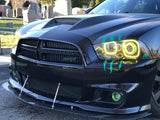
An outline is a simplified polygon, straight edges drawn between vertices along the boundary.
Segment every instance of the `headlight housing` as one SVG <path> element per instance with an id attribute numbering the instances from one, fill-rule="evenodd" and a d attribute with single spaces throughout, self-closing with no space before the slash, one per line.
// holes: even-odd
<path id="1" fill-rule="evenodd" d="M 12 54 L 16 54 L 17 46 L 13 46 L 15 47 L 12 47 L 12 52 L 11 50 Z"/>
<path id="2" fill-rule="evenodd" d="M 142 59 L 151 58 L 151 55 L 148 49 L 145 44 L 140 41 L 138 41 L 134 39 L 127 39 L 129 40 L 115 41 L 111 42 L 107 42 L 99 44 L 94 45 L 94 48 L 99 58 L 103 60 L 133 60 Z"/>
<path id="3" fill-rule="evenodd" d="M 15 33 L 16 41 L 18 42 L 21 37 L 21 35 L 19 31 L 17 30 Z"/>
<path id="4" fill-rule="evenodd" d="M 16 42 L 18 43 L 19 39 L 20 41 L 21 36 L 20 32 L 17 30 L 15 33 Z M 16 54 L 17 46 L 13 46 L 15 47 L 12 47 L 11 53 L 14 54 Z"/>

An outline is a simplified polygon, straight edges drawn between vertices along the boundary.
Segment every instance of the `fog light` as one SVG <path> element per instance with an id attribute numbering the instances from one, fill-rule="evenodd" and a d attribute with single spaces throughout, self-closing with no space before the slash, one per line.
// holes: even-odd
<path id="1" fill-rule="evenodd" d="M 112 99 L 116 102 L 120 101 L 122 97 L 121 93 L 117 92 L 113 92 L 112 95 Z"/>
<path id="2" fill-rule="evenodd" d="M 15 77 L 16 75 L 16 71 L 12 70 L 12 73 Z"/>

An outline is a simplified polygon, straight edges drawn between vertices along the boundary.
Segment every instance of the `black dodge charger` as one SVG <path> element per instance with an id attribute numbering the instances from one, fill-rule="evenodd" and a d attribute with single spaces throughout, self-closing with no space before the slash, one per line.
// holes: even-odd
<path id="1" fill-rule="evenodd" d="M 30 104 L 61 111 L 97 117 L 101 117 L 135 119 L 149 115 L 152 113 L 155 116 L 160 117 L 160 0 L 105 0 L 90 10 L 89 9 L 87 15 L 57 17 L 49 20 L 44 20 L 31 23 L 22 27 L 16 32 L 17 38 L 19 41 L 18 45 L 13 48 L 11 53 L 10 76 L 9 81 L 3 84 L 4 88 L 17 96 L 21 100 Z"/>

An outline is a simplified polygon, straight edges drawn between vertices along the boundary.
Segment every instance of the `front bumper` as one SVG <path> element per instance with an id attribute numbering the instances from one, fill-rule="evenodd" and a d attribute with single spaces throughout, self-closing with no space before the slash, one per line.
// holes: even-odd
<path id="1" fill-rule="evenodd" d="M 65 111 L 73 113 L 87 115 L 92 116 L 105 117 L 120 118 L 124 119 L 133 117 L 135 119 L 149 115 L 151 94 L 155 76 L 156 72 L 156 60 L 150 60 L 140 61 L 136 64 L 130 65 L 124 64 L 121 70 L 117 71 L 118 65 L 116 64 L 113 65 L 113 71 L 110 75 L 110 64 L 106 64 L 106 71 L 104 71 L 103 64 L 98 63 L 94 63 L 84 67 L 80 66 L 76 66 L 62 65 L 54 63 L 51 64 L 39 61 L 34 61 L 34 62 L 29 59 L 16 57 L 12 54 L 11 76 L 9 82 L 5 84 L 5 89 L 13 93 L 20 99 L 30 104 L 52 109 L 54 98 L 56 92 L 57 84 L 61 83 L 60 91 L 55 102 L 55 110 Z M 122 93 L 122 99 L 117 102 L 113 101 L 111 94 L 116 91 Z M 29 76 L 29 80 L 23 90 L 22 86 L 25 84 L 24 83 L 23 77 Z M 19 75 L 16 79 L 12 72 L 14 69 Z M 18 97 L 22 89 L 22 96 Z"/>

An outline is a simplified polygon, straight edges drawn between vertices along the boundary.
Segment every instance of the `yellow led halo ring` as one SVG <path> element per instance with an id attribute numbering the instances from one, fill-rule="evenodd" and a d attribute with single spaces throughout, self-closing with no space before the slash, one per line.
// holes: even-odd
<path id="1" fill-rule="evenodd" d="M 135 59 L 139 57 L 140 55 L 140 47 L 138 42 L 136 41 L 138 40 L 124 40 L 123 43 L 123 52 L 124 56 L 128 58 Z M 128 55 L 125 49 L 125 47 L 128 41 L 129 42 L 136 43 L 134 44 L 138 46 L 136 46 L 137 48 L 137 54 L 135 55 Z"/>
<path id="2" fill-rule="evenodd" d="M 96 47 L 95 49 L 97 53 L 99 49 L 100 51 L 101 49 L 102 53 L 104 52 L 103 48 L 99 47 Z"/>
<path id="3" fill-rule="evenodd" d="M 115 42 L 107 42 L 109 43 L 105 43 L 104 42 L 103 47 L 105 54 L 110 55 L 115 55 L 116 54 L 118 49 L 117 48 L 117 43 Z M 109 52 L 106 47 L 107 47 L 108 44 L 114 44 L 115 48 L 115 51 L 113 52 Z"/>
<path id="4" fill-rule="evenodd" d="M 116 54 L 116 58 L 120 59 L 123 58 L 123 53 L 120 52 Z"/>
<path id="5" fill-rule="evenodd" d="M 130 55 L 134 55 L 137 51 L 138 49 L 136 44 L 132 42 L 130 42 L 126 44 L 125 47 L 125 52 Z M 127 49 L 130 45 L 132 47 L 132 51 L 128 51 L 128 49 Z"/>

